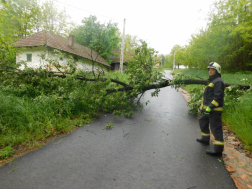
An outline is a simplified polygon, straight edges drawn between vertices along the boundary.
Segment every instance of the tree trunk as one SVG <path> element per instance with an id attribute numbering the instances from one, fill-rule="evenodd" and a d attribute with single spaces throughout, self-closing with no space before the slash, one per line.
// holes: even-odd
<path id="1" fill-rule="evenodd" d="M 142 92 L 144 92 L 148 90 L 159 88 L 163 88 L 171 85 L 172 80 L 166 79 L 164 80 L 163 78 L 163 80 L 158 83 L 160 84 L 153 84 L 147 87 L 144 87 Z M 188 79 L 184 80 L 175 80 L 175 84 L 186 84 L 184 85 L 195 84 L 206 85 L 208 84 L 208 80 L 189 79 Z M 228 83 L 224 83 L 224 86 L 227 87 L 234 85 L 234 86 L 238 86 L 242 89 L 250 89 L 250 86 L 248 85 L 244 85 Z M 132 90 L 135 88 L 132 86 L 125 86 L 123 87 L 118 89 L 118 91 L 125 91 Z M 117 91 L 114 89 L 107 89 L 108 94 L 109 93 Z"/>
<path id="2" fill-rule="evenodd" d="M 185 80 L 177 80 L 176 83 L 182 83 L 187 85 L 188 84 L 197 84 L 206 85 L 208 84 L 208 80 L 202 80 L 192 79 L 189 79 Z M 243 89 L 250 89 L 250 86 L 248 85 L 235 84 L 229 83 L 224 83 L 224 86 L 227 87 L 234 85 L 234 86 L 238 86 Z"/>

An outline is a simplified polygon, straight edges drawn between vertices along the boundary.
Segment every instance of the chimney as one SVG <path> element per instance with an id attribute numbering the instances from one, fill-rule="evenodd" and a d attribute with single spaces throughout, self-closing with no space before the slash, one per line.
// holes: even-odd
<path id="1" fill-rule="evenodd" d="M 69 47 L 73 48 L 72 47 L 74 46 L 74 42 L 75 36 L 73 35 L 69 35 L 69 45 L 68 43 Z"/>

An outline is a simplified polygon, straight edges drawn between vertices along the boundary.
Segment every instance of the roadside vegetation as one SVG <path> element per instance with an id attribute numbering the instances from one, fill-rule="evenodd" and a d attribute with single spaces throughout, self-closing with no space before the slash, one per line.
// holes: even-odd
<path id="1" fill-rule="evenodd" d="M 10 82 L 14 81 L 17 82 L 18 77 L 11 81 L 4 81 L 0 87 L 0 147 L 5 149 L 18 144 L 25 144 L 29 143 L 32 147 L 36 142 L 38 140 L 42 140 L 51 135 L 55 135 L 69 132 L 75 126 L 80 127 L 89 122 L 101 112 L 108 112 L 117 109 L 122 109 L 129 105 L 125 103 L 125 107 L 121 104 L 116 102 L 121 98 L 125 98 L 124 94 L 114 94 L 111 96 L 104 97 L 104 91 L 99 91 L 103 88 L 110 87 L 111 83 L 105 82 L 101 83 L 91 82 L 85 82 L 76 80 L 74 76 L 64 79 L 57 77 L 52 79 L 46 73 L 43 77 L 36 77 L 28 78 L 24 77 L 22 82 L 20 82 L 13 86 Z M 113 78 L 123 77 L 122 74 L 115 73 L 111 74 L 109 72 L 106 76 Z M 0 156 L 4 159 L 7 155 L 0 151 Z"/>
<path id="2" fill-rule="evenodd" d="M 244 144 L 246 149 L 252 152 L 252 118 L 251 114 L 252 110 L 252 89 L 246 90 L 242 90 L 235 86 L 232 86 L 225 88 L 224 108 L 223 115 L 223 121 L 231 131 L 235 133 L 237 136 Z M 187 89 L 191 96 L 191 101 L 187 103 L 191 108 L 190 113 L 195 114 L 199 114 L 199 107 L 201 103 L 204 86 L 202 85 L 185 85 L 184 87 Z M 222 78 L 224 79 L 225 83 L 242 84 L 248 85 L 252 86 L 252 76 L 251 72 L 247 72 L 243 73 L 239 72 L 237 73 L 223 73 Z M 207 69 L 203 70 L 197 69 L 175 69 L 174 74 L 175 78 L 179 78 L 182 76 L 188 76 L 194 79 L 199 79 L 198 77 L 205 78 L 203 79 L 208 79 L 208 74 Z"/>
<path id="3" fill-rule="evenodd" d="M 153 69 L 154 64 L 153 57 L 155 53 L 154 49 L 148 47 L 146 43 L 142 41 L 142 44 L 137 48 L 133 59 L 128 65 L 124 73 L 114 72 L 91 72 L 77 71 L 70 58 L 68 64 L 70 68 L 60 73 L 55 73 L 49 72 L 42 68 L 35 70 L 28 68 L 21 70 L 17 70 L 18 64 L 13 63 L 7 66 L 4 61 L 0 65 L 0 158 L 6 158 L 14 153 L 14 146 L 28 144 L 32 147 L 38 144 L 38 141 L 44 140 L 50 136 L 62 134 L 70 132 L 74 128 L 83 126 L 102 113 L 112 113 L 119 116 L 131 117 L 138 108 L 144 107 L 138 103 L 144 88 L 149 86 L 163 76 L 159 71 Z M 54 66 L 63 69 L 56 60 L 51 61 Z M 159 90 L 157 87 L 152 94 L 154 96 L 158 95 Z M 133 87 L 135 88 L 128 90 L 127 87 Z"/>

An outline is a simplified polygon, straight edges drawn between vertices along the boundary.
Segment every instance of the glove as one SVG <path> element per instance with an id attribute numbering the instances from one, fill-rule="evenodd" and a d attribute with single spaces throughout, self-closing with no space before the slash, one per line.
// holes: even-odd
<path id="1" fill-rule="evenodd" d="M 210 115 L 211 109 L 212 108 L 207 107 L 205 111 L 205 115 L 208 116 Z"/>

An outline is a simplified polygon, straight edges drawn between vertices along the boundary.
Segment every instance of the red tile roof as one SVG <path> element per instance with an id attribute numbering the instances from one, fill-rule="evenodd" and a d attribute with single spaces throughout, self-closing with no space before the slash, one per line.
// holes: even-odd
<path id="1" fill-rule="evenodd" d="M 80 56 L 81 57 L 91 60 L 93 60 L 106 66 L 110 66 L 104 58 L 95 51 L 90 49 L 90 48 L 84 46 L 77 43 L 74 43 L 73 47 L 71 47 L 67 44 L 69 44 L 69 40 L 60 36 L 44 30 L 43 31 L 30 35 L 25 38 L 19 39 L 15 44 L 16 47 L 28 47 L 41 46 L 45 46 L 49 47 L 63 51 Z"/>

